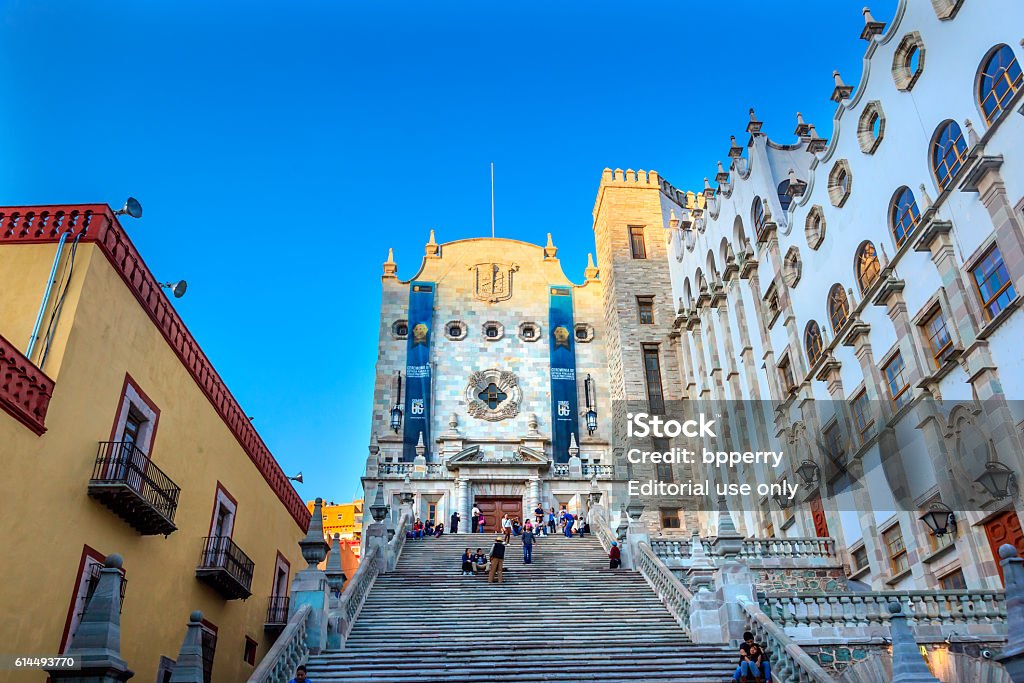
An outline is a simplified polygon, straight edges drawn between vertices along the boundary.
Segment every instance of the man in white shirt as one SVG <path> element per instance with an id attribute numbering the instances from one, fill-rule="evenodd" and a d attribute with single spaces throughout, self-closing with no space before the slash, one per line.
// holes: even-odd
<path id="1" fill-rule="evenodd" d="M 480 510 L 475 504 L 472 509 L 471 518 L 471 533 L 478 533 Z"/>

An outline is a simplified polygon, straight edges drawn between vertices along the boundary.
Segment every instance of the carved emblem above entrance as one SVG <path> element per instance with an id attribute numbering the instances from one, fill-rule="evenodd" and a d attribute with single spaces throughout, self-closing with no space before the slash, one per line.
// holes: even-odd
<path id="1" fill-rule="evenodd" d="M 495 369 L 490 369 L 473 373 L 469 378 L 465 394 L 469 414 L 474 417 L 490 421 L 498 421 L 515 417 L 518 413 L 521 400 L 521 391 L 516 377 L 512 372 Z"/>
<path id="2" fill-rule="evenodd" d="M 505 264 L 490 262 L 470 266 L 470 270 L 474 271 L 474 294 L 477 299 L 490 303 L 495 303 L 510 299 L 512 295 L 513 275 L 520 267 L 515 264 Z"/>

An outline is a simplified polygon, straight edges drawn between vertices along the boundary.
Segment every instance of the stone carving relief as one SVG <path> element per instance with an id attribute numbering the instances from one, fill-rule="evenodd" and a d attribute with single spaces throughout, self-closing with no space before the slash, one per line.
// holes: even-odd
<path id="1" fill-rule="evenodd" d="M 489 369 L 473 373 L 469 378 L 465 394 L 468 413 L 474 417 L 494 422 L 515 417 L 518 413 L 522 395 L 516 376 L 511 371 L 494 369 Z"/>

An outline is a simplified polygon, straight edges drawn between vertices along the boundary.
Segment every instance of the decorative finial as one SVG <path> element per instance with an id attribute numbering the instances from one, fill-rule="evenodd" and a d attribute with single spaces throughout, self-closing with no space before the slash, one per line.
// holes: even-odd
<path id="1" fill-rule="evenodd" d="M 805 121 L 802 116 L 801 112 L 797 111 L 797 124 L 795 130 L 795 135 L 802 138 L 807 136 L 809 132 L 810 127 Z"/>
<path id="2" fill-rule="evenodd" d="M 919 186 L 920 191 L 922 196 L 924 209 L 926 211 L 932 207 L 933 202 L 927 190 L 926 186 L 922 182 Z"/>
<path id="3" fill-rule="evenodd" d="M 555 259 L 557 252 L 557 248 L 553 244 L 552 237 L 551 233 L 547 233 L 547 242 L 544 248 L 544 259 Z"/>
<path id="4" fill-rule="evenodd" d="M 755 115 L 755 110 L 751 107 L 749 111 L 749 117 L 750 119 L 746 131 L 753 136 L 759 134 L 762 126 L 762 122 L 758 120 Z"/>
<path id="5" fill-rule="evenodd" d="M 586 280 L 593 280 L 598 277 L 599 271 L 594 262 L 593 255 L 592 253 L 588 253 L 588 263 L 584 274 Z"/>
<path id="6" fill-rule="evenodd" d="M 743 149 L 738 144 L 736 140 L 735 136 L 730 136 L 730 148 L 728 154 L 730 158 L 735 159 L 739 159 L 742 155 Z"/>
<path id="7" fill-rule="evenodd" d="M 395 277 L 397 272 L 397 265 L 395 262 L 393 252 L 393 248 L 389 248 L 387 260 L 383 265 L 383 277 Z"/>
<path id="8" fill-rule="evenodd" d="M 968 142 L 972 148 L 981 142 L 979 135 L 975 129 L 971 120 L 969 118 L 964 120 L 964 125 L 967 131 Z"/>
<path id="9" fill-rule="evenodd" d="M 862 11 L 864 16 L 865 25 L 860 36 L 862 40 L 870 41 L 874 36 L 882 33 L 885 27 L 886 23 L 876 21 L 872 15 L 869 7 L 864 7 Z"/>
<path id="10" fill-rule="evenodd" d="M 425 253 L 427 257 L 437 257 L 439 254 L 439 248 L 436 242 L 434 229 L 430 229 L 428 242 L 425 247 Z"/>
<path id="11" fill-rule="evenodd" d="M 833 75 L 835 83 L 835 87 L 831 97 L 832 101 L 839 102 L 850 97 L 853 87 L 845 84 L 842 79 L 838 70 L 834 70 Z"/>
<path id="12" fill-rule="evenodd" d="M 728 182 L 729 176 L 727 172 L 724 169 L 721 161 L 720 160 L 717 162 L 717 166 L 716 183 L 723 184 Z"/>

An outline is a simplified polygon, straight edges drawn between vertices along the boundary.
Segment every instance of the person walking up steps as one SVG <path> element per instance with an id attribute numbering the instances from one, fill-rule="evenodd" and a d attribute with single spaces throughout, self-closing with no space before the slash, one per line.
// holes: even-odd
<path id="1" fill-rule="evenodd" d="M 490 554 L 490 563 L 488 573 L 488 583 L 494 583 L 496 578 L 496 583 L 503 583 L 503 566 L 505 547 L 502 536 L 496 538 Z"/>
<path id="2" fill-rule="evenodd" d="M 614 540 L 611 544 L 611 548 L 609 552 L 609 558 L 610 562 L 609 567 L 611 569 L 618 569 L 621 565 L 621 553 L 617 543 Z"/>
<path id="3" fill-rule="evenodd" d="M 523 560 L 525 564 L 532 563 L 532 551 L 534 542 L 536 537 L 532 529 L 527 521 L 527 526 L 522 533 L 523 553 Z"/>

